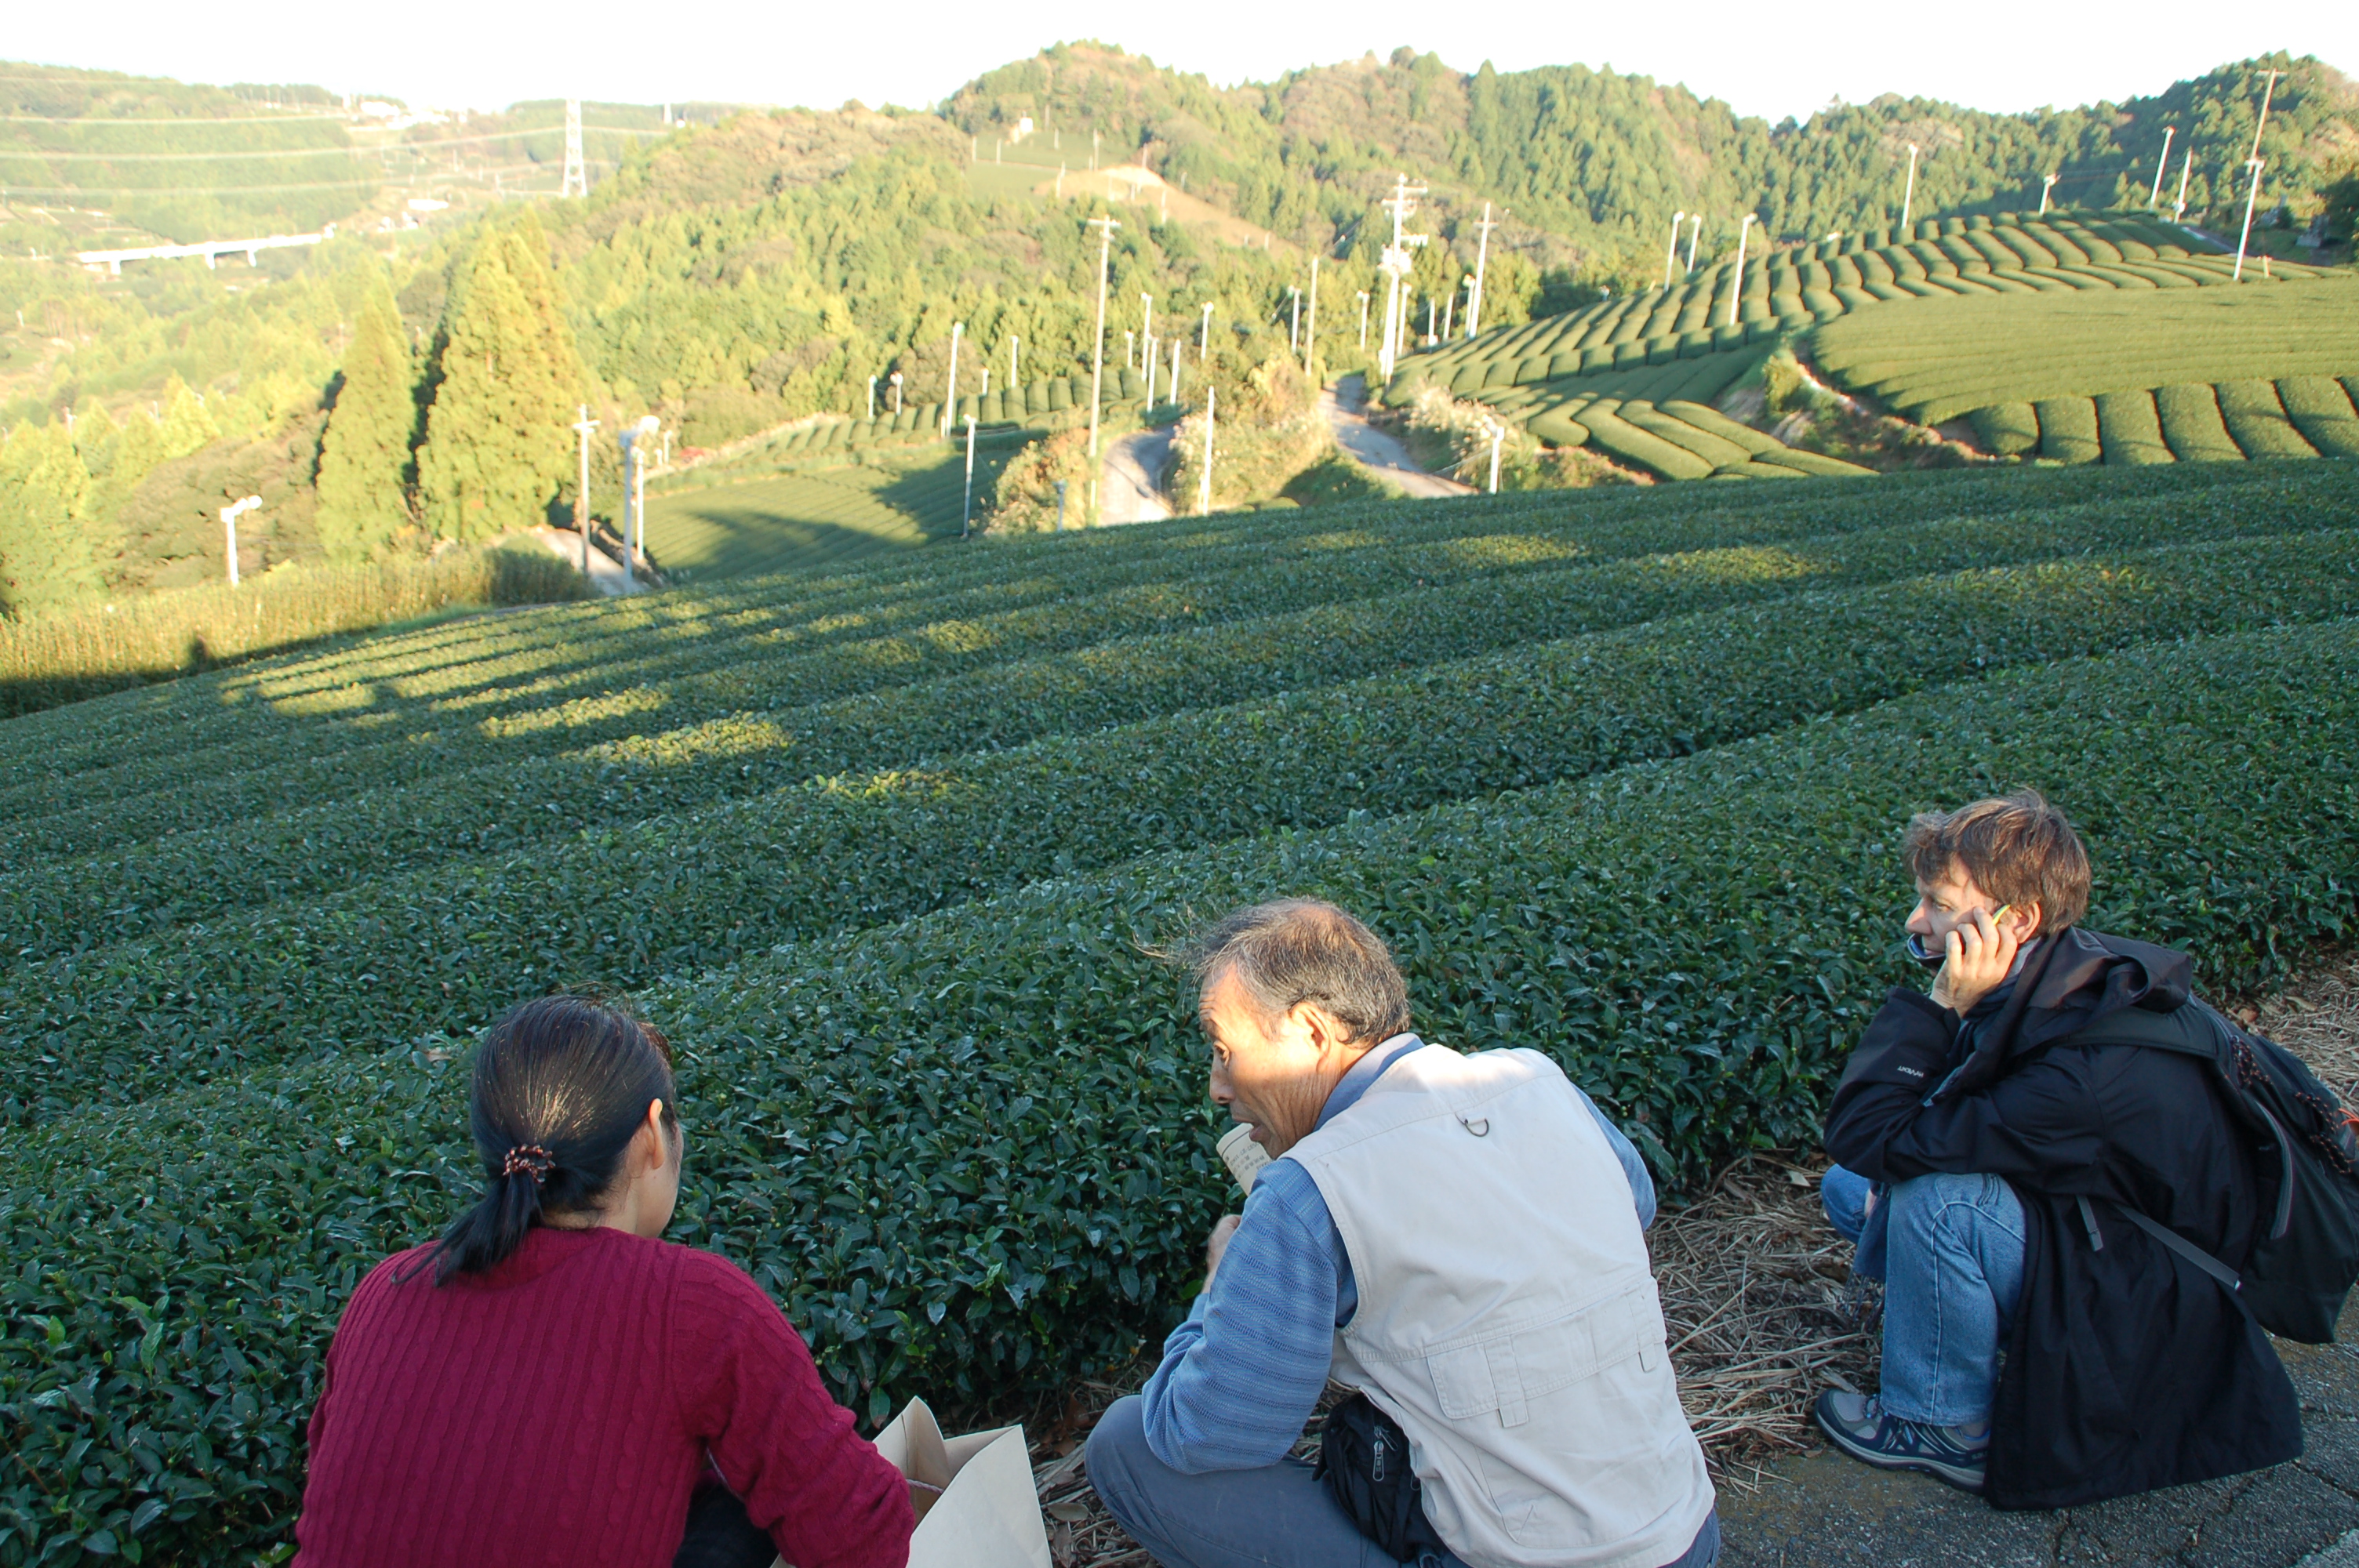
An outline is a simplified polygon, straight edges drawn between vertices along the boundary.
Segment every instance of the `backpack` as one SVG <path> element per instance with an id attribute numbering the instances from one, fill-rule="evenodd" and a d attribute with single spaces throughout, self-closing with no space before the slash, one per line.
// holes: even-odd
<path id="1" fill-rule="evenodd" d="M 2343 1303 L 2359 1273 L 2359 1148 L 2352 1116 L 2295 1055 L 2272 1041 L 2242 1028 L 2199 1000 L 2167 1014 L 2134 1008 L 2105 1017 L 2072 1036 L 2076 1042 L 2131 1044 L 2203 1058 L 2211 1063 L 2226 1104 L 2261 1149 L 2264 1173 L 2275 1177 L 2276 1191 L 2267 1227 L 2254 1242 L 2242 1274 L 2149 1217 L 2125 1206 L 2124 1215 L 2171 1251 L 2219 1281 L 2261 1327 L 2284 1338 L 2310 1344 L 2332 1343 Z"/>
<path id="2" fill-rule="evenodd" d="M 1409 1444 L 1402 1428 L 1362 1393 L 1355 1392 L 1332 1409 L 1323 1422 L 1314 1476 L 1363 1533 L 1395 1562 L 1414 1563 L 1426 1553 L 1448 1551 L 1422 1511 L 1421 1483 L 1411 1467 Z"/>

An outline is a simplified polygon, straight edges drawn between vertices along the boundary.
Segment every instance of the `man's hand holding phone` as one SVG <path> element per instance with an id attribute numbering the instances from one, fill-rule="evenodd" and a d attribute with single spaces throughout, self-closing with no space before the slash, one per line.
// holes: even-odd
<path id="1" fill-rule="evenodd" d="M 1931 1000 L 1962 1016 L 2006 979 L 2020 947 L 2015 933 L 2003 925 L 2013 906 L 2006 904 L 1995 913 L 1976 910 L 1944 935 L 1945 957 L 1930 991 Z"/>

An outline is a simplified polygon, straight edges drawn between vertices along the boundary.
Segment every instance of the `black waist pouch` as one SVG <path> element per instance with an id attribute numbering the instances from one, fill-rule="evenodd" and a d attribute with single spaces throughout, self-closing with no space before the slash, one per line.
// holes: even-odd
<path id="1" fill-rule="evenodd" d="M 1397 1562 L 1414 1561 L 1425 1551 L 1448 1550 L 1425 1516 L 1419 1481 L 1411 1468 L 1408 1444 L 1403 1430 L 1363 1394 L 1355 1393 L 1334 1407 L 1324 1421 L 1314 1474 L 1363 1534 Z"/>

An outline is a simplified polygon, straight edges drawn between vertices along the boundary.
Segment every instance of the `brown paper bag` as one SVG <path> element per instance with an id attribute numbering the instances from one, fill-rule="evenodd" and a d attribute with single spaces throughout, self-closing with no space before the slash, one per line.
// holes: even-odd
<path id="1" fill-rule="evenodd" d="M 945 1439 L 927 1404 L 913 1400 L 876 1438 L 875 1446 L 910 1480 L 919 1521 L 910 1547 L 909 1568 L 1051 1568 L 1051 1558 L 1020 1425 Z"/>

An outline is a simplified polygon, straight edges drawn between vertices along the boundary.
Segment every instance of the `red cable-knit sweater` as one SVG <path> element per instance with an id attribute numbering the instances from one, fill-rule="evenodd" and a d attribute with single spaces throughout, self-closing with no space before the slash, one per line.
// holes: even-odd
<path id="1" fill-rule="evenodd" d="M 708 1457 L 795 1568 L 905 1568 L 914 1519 L 901 1474 L 854 1431 L 853 1416 L 829 1398 L 802 1338 L 752 1279 L 719 1256 L 612 1229 L 535 1229 L 516 1255 L 488 1274 L 436 1286 L 423 1248 L 386 1260 L 355 1290 L 332 1341 L 321 1394 L 309 1427 L 310 1473 L 297 1533 L 299 1568 L 669 1568 L 681 1538 L 690 1493 Z"/>

